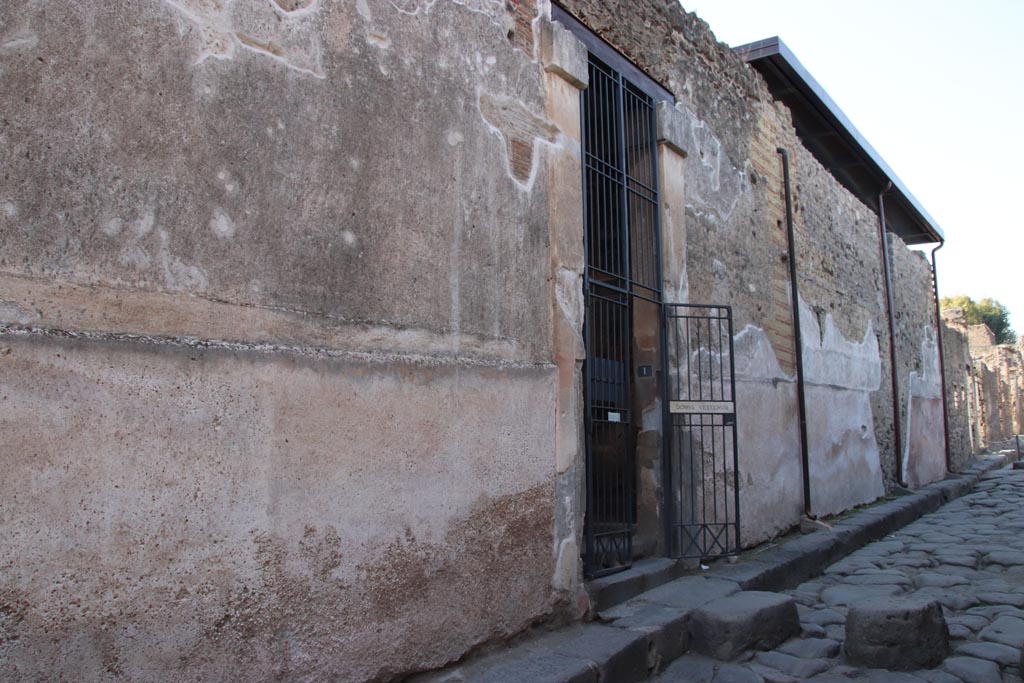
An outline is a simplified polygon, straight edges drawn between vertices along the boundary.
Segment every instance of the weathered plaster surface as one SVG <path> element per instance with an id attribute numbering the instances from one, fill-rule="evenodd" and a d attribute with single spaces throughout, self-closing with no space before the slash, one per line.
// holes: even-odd
<path id="1" fill-rule="evenodd" d="M 909 380 L 907 403 L 907 435 L 903 466 L 905 480 L 910 487 L 918 488 L 943 478 L 946 473 L 946 468 L 942 422 L 942 394 L 939 373 L 939 356 L 934 329 L 925 327 L 921 333 L 923 339 L 920 351 L 922 372 L 912 371 Z"/>
<path id="2" fill-rule="evenodd" d="M 885 493 L 871 403 L 871 394 L 881 387 L 881 358 L 876 338 L 870 324 L 859 342 L 846 340 L 829 313 L 820 325 L 814 311 L 801 299 L 801 328 L 803 342 L 811 490 L 811 511 L 818 516 L 833 514 L 876 499 Z"/>
<path id="3" fill-rule="evenodd" d="M 784 373 L 764 331 L 749 324 L 735 336 L 734 346 L 736 361 L 738 438 L 744 457 L 740 465 L 741 487 L 741 533 L 746 542 L 761 540 L 783 533 L 798 522 L 802 511 L 802 479 L 799 426 L 796 397 L 795 375 Z"/>
<path id="4" fill-rule="evenodd" d="M 0 483 L 0 609 L 4 636 L 0 649 L 0 680 L 370 680 L 450 661 L 478 642 L 522 628 L 552 609 L 553 429 L 556 379 L 549 368 L 331 360 L 299 356 L 15 335 L 0 341 L 0 423 L 5 474 Z"/>
<path id="5" fill-rule="evenodd" d="M 0 215 L 5 247 L 0 257 L 0 275 L 193 298 L 310 316 L 346 324 L 417 330 L 448 337 L 449 351 L 485 340 L 539 361 L 551 357 L 545 307 L 522 305 L 548 298 L 548 235 L 542 138 L 553 134 L 544 119 L 545 81 L 540 65 L 508 36 L 500 3 L 393 3 L 388 1 L 277 3 L 266 0 L 145 0 L 127 9 L 118 3 L 50 3 L 34 1 L 0 5 L 0 24 L 21 37 L 0 60 L 2 89 L 21 94 L 8 103 L 0 132 L 6 173 L 0 181 L 0 198 L 11 206 Z M 503 154 L 506 144 L 480 111 L 483 96 L 538 118 L 536 129 L 503 131 L 527 150 L 533 191 L 525 191 Z M 239 31 L 268 46 L 270 53 L 239 41 Z M 76 306 L 70 302 L 59 314 L 73 317 Z M 30 310 L 31 301 L 13 301 Z"/>
<path id="6" fill-rule="evenodd" d="M 456 659 L 480 643 L 510 636 L 537 621 L 580 612 L 578 546 L 581 523 L 578 412 L 581 261 L 569 247 L 581 203 L 564 178 L 579 180 L 578 114 L 550 105 L 564 80 L 536 58 L 533 3 L 519 0 L 161 0 L 61 3 L 0 3 L 0 89 L 14 94 L 0 121 L 0 387 L 4 477 L 0 485 L 0 680 L 386 680 Z M 574 54 L 563 36 L 560 55 Z"/>

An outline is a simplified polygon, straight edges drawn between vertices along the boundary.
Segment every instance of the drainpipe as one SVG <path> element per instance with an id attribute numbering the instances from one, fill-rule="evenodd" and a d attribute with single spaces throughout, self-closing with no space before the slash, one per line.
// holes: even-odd
<path id="1" fill-rule="evenodd" d="M 789 160 L 787 149 L 779 147 L 776 152 L 782 157 L 787 227 L 788 260 L 792 302 L 796 364 L 799 421 L 800 429 L 804 514 L 812 521 L 817 517 L 811 513 L 811 500 L 805 390 L 803 356 L 798 287 L 797 269 Z"/>
<path id="2" fill-rule="evenodd" d="M 884 196 L 893 189 L 891 180 L 878 196 L 879 222 L 879 228 L 884 285 L 888 311 L 888 322 L 890 338 L 890 357 L 893 403 L 895 455 L 895 474 L 896 482 L 899 486 L 907 488 L 903 478 L 903 466 L 902 439 L 900 423 L 900 411 L 899 406 L 900 398 L 895 337 L 896 326 L 889 251 L 885 213 Z"/>
<path id="3" fill-rule="evenodd" d="M 940 239 L 939 244 L 931 252 L 932 271 L 935 303 L 937 336 L 943 417 L 943 422 L 945 449 L 946 472 L 952 472 L 952 466 L 951 450 L 949 438 L 949 427 L 947 407 L 947 390 L 945 372 L 944 352 L 942 336 L 942 323 L 938 285 L 936 258 L 936 252 L 944 246 L 944 240 Z"/>

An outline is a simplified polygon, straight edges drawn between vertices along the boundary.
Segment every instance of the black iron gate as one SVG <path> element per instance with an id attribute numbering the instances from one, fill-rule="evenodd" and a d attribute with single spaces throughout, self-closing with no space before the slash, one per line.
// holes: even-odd
<path id="1" fill-rule="evenodd" d="M 598 576 L 628 567 L 632 556 L 632 535 L 636 520 L 635 441 L 633 413 L 632 355 L 634 300 L 640 298 L 656 303 L 661 301 L 661 284 L 655 120 L 653 99 L 603 61 L 591 55 L 588 87 L 581 95 L 584 165 L 586 341 L 587 359 L 584 365 L 587 488 L 585 570 L 588 577 Z"/>
<path id="2" fill-rule="evenodd" d="M 667 372 L 664 424 L 669 425 L 665 435 L 667 528 L 670 556 L 706 558 L 737 553 L 740 545 L 739 475 L 738 471 L 732 313 L 730 307 L 677 304 L 664 304 L 663 309 L 665 364 Z"/>

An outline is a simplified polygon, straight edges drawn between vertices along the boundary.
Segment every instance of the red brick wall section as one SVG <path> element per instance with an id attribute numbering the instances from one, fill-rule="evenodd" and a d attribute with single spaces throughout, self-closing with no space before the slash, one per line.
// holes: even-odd
<path id="1" fill-rule="evenodd" d="M 506 7 L 513 16 L 514 22 L 509 37 L 514 46 L 522 50 L 532 59 L 535 55 L 535 49 L 533 23 L 537 15 L 537 5 L 536 0 L 507 0 Z"/>

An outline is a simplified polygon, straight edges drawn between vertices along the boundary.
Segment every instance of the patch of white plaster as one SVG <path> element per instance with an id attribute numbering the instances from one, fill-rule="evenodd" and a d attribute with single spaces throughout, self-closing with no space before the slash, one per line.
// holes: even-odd
<path id="1" fill-rule="evenodd" d="M 736 167 L 728 157 L 721 142 L 706 123 L 697 117 L 693 111 L 680 103 L 675 106 L 682 116 L 684 129 L 689 131 L 689 161 L 684 169 L 688 200 L 687 209 L 695 215 L 703 216 L 713 225 L 725 225 L 744 196 L 749 196 L 748 175 L 749 162 L 745 163 L 743 168 Z"/>
<path id="2" fill-rule="evenodd" d="M 154 227 L 156 218 L 154 208 L 148 207 L 141 216 L 132 223 L 131 228 L 134 235 L 138 237 L 142 237 L 150 233 Z"/>
<path id="3" fill-rule="evenodd" d="M 942 422 L 942 398 L 939 357 L 935 331 L 927 325 L 922 328 L 920 354 L 921 372 L 911 371 L 906 404 L 906 432 L 902 454 L 904 478 L 911 488 L 917 488 L 943 478 L 946 472 L 944 433 Z"/>
<path id="4" fill-rule="evenodd" d="M 27 29 L 20 29 L 7 34 L 2 38 L 0 38 L 0 52 L 5 53 L 11 53 L 34 48 L 38 43 L 38 38 L 35 33 Z"/>
<path id="5" fill-rule="evenodd" d="M 877 391 L 881 384 L 881 363 L 877 338 L 869 320 L 862 342 L 852 342 L 845 339 L 830 313 L 826 314 L 823 331 L 819 326 L 817 315 L 801 297 L 799 302 L 805 378 L 806 383 L 867 392 Z"/>
<path id="6" fill-rule="evenodd" d="M 354 233 L 350 230 L 346 230 L 341 231 L 340 235 L 343 242 L 347 247 L 353 247 L 357 244 L 357 239 Z"/>
<path id="7" fill-rule="evenodd" d="M 513 98 L 493 95 L 488 93 L 479 93 L 477 99 L 478 109 L 481 117 L 488 129 L 503 142 L 507 174 L 521 191 L 530 192 L 534 184 L 540 163 L 540 151 L 542 143 L 553 150 L 579 151 L 579 143 L 566 136 L 552 123 L 545 118 L 532 113 L 524 103 Z M 532 138 L 530 171 L 526 179 L 518 178 L 514 173 L 512 159 L 512 142 L 505 130 L 513 131 L 520 137 Z"/>
<path id="8" fill-rule="evenodd" d="M 3 211 L 4 215 L 8 218 L 13 218 L 17 217 L 18 213 L 18 209 L 15 203 L 11 201 L 5 201 L 3 205 Z"/>
<path id="9" fill-rule="evenodd" d="M 503 31 L 503 35 L 507 35 L 514 25 L 514 19 L 504 0 L 448 0 L 454 4 L 461 6 L 473 12 L 484 15 Z M 401 13 L 413 16 L 420 14 L 429 14 L 438 3 L 438 0 L 390 0 L 390 4 Z"/>
<path id="10" fill-rule="evenodd" d="M 224 168 L 217 173 L 217 178 L 221 183 L 224 190 L 229 194 L 234 192 L 237 188 L 237 181 L 231 173 Z M 271 129 L 267 128 L 269 132 Z"/>
<path id="11" fill-rule="evenodd" d="M 777 381 L 796 382 L 796 375 L 787 375 L 782 369 L 775 352 L 765 331 L 753 325 L 749 324 L 734 337 L 735 376 L 738 381 L 744 380 L 753 381 Z"/>
<path id="12" fill-rule="evenodd" d="M 41 314 L 37 311 L 33 311 L 12 301 L 0 300 L 0 322 L 27 325 L 41 318 Z"/>
<path id="13" fill-rule="evenodd" d="M 584 305 L 582 291 L 581 274 L 571 269 L 559 266 L 556 272 L 555 290 L 556 302 L 561 312 L 576 330 L 581 329 Z M 577 343 L 583 344 L 581 335 Z"/>
<path id="14" fill-rule="evenodd" d="M 579 549 L 574 537 L 562 539 L 557 548 L 557 558 L 551 584 L 556 590 L 567 591 L 571 590 L 575 587 L 577 574 L 579 573 Z"/>
<path id="15" fill-rule="evenodd" d="M 375 32 L 367 32 L 366 39 L 367 43 L 374 47 L 385 50 L 390 49 L 392 44 L 390 38 L 383 34 Z"/>
<path id="16" fill-rule="evenodd" d="M 217 208 L 214 212 L 209 222 L 209 227 L 214 234 L 221 238 L 229 238 L 233 237 L 236 231 L 236 225 L 229 215 L 224 210 Z"/>
<path id="17" fill-rule="evenodd" d="M 938 346 L 937 345 L 935 331 L 926 325 L 922 330 L 922 340 L 920 350 L 921 366 L 922 372 L 911 371 L 910 376 L 909 396 L 913 397 L 930 398 L 941 398 L 941 387 Z"/>
<path id="18" fill-rule="evenodd" d="M 187 264 L 171 253 L 169 247 L 170 237 L 166 230 L 159 230 L 160 246 L 158 257 L 163 274 L 164 285 L 171 291 L 205 291 L 208 287 L 208 282 L 205 272 L 201 269 L 195 266 Z"/>
<path id="19" fill-rule="evenodd" d="M 450 146 L 455 146 L 463 142 L 464 138 L 462 134 L 457 131 L 449 131 L 447 135 L 447 141 Z"/>
<path id="20" fill-rule="evenodd" d="M 108 236 L 114 237 L 118 235 L 123 231 L 124 225 L 123 220 L 118 217 L 113 217 L 102 224 L 101 231 Z"/>
<path id="21" fill-rule="evenodd" d="M 152 259 L 147 251 L 139 245 L 135 244 L 131 244 L 125 246 L 120 253 L 118 259 L 121 264 L 135 267 L 142 270 L 148 269 L 152 263 Z"/>
<path id="22" fill-rule="evenodd" d="M 872 323 L 868 322 L 862 342 L 846 340 L 830 313 L 825 316 L 823 330 L 819 327 L 818 316 L 802 298 L 799 302 L 801 334 L 803 343 L 803 362 L 807 401 L 808 446 L 810 459 L 813 513 L 820 515 L 832 514 L 876 499 L 885 492 L 871 406 L 871 394 L 881 387 L 881 358 Z"/>
<path id="23" fill-rule="evenodd" d="M 318 10 L 318 2 L 292 3 L 296 10 L 283 7 L 276 1 L 254 0 L 164 0 L 192 29 L 200 45 L 200 53 L 195 64 L 200 64 L 210 58 L 225 60 L 232 60 L 240 47 L 276 61 L 293 70 L 324 79 L 319 34 L 310 27 L 309 20 Z"/>

